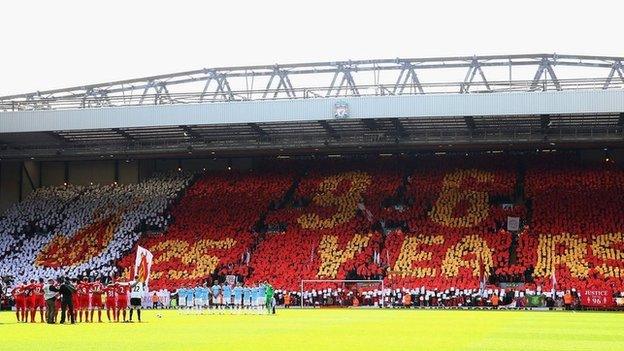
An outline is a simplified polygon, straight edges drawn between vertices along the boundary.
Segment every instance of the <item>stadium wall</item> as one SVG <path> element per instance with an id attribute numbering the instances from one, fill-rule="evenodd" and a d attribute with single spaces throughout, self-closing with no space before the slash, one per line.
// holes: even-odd
<path id="1" fill-rule="evenodd" d="M 19 191 L 20 193 L 19 184 L 19 167 L 21 163 L 17 162 L 0 162 L 0 211 L 4 211 L 11 204 L 19 200 Z"/>

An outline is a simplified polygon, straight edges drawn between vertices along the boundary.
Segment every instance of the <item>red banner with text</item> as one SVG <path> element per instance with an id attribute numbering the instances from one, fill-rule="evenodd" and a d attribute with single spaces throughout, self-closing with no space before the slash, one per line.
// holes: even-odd
<path id="1" fill-rule="evenodd" d="M 612 292 L 608 290 L 582 290 L 581 293 L 581 305 L 588 307 L 613 307 L 614 303 Z"/>

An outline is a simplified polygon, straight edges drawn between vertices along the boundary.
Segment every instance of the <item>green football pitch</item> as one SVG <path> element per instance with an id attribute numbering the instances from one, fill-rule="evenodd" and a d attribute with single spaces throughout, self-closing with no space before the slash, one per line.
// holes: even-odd
<path id="1" fill-rule="evenodd" d="M 188 315 L 173 311 L 143 311 L 143 324 L 103 323 L 68 325 L 16 324 L 14 313 L 6 312 L 0 313 L 0 351 L 17 350 L 150 350 L 324 350 L 439 350 L 624 350 L 624 313 L 572 312 L 483 311 L 331 309 L 304 310 L 278 310 L 278 315 Z"/>

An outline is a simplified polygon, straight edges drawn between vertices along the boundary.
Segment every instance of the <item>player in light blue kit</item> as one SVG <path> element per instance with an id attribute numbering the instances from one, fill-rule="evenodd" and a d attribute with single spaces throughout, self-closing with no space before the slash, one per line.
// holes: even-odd
<path id="1" fill-rule="evenodd" d="M 212 302 L 213 308 L 217 309 L 220 307 L 221 303 L 220 298 L 221 300 L 221 288 L 218 284 L 218 281 L 215 281 L 211 289 L 212 293 Z"/>
<path id="2" fill-rule="evenodd" d="M 201 312 L 204 308 L 206 304 L 207 290 L 208 289 L 202 286 L 199 286 L 194 289 L 195 298 L 194 301 L 194 308 L 199 311 Z"/>
<path id="3" fill-rule="evenodd" d="M 231 306 L 232 289 L 229 284 L 225 283 L 224 283 L 222 288 L 223 300 L 223 304 L 224 308 L 229 308 L 230 304 Z"/>
<path id="4" fill-rule="evenodd" d="M 233 290 L 234 298 L 234 305 L 238 311 L 242 308 L 243 288 L 240 284 L 240 283 L 235 286 Z"/>
<path id="5" fill-rule="evenodd" d="M 263 312 L 266 304 L 266 301 L 267 285 L 264 283 L 263 283 L 259 285 L 258 307 L 259 307 Z"/>
<path id="6" fill-rule="evenodd" d="M 260 303 L 260 298 L 262 294 L 261 288 L 258 286 L 256 286 L 252 288 L 252 309 L 257 313 L 261 312 L 260 311 L 260 306 L 262 306 Z"/>
<path id="7" fill-rule="evenodd" d="M 197 303 L 199 299 L 199 292 L 197 287 L 190 287 L 188 290 L 188 295 L 186 296 L 190 296 L 190 299 L 187 298 L 187 304 L 189 309 L 196 309 Z"/>
<path id="8" fill-rule="evenodd" d="M 244 287 L 243 290 L 243 305 L 245 309 L 249 309 L 251 307 L 252 297 L 252 288 L 248 287 Z"/>
<path id="9" fill-rule="evenodd" d="M 204 308 L 208 308 L 210 304 L 209 297 L 210 299 L 210 290 L 208 286 L 206 285 L 204 286 L 202 286 L 202 296 L 204 300 Z"/>
<path id="10" fill-rule="evenodd" d="M 178 290 L 178 305 L 180 308 L 181 309 L 186 309 L 187 305 L 187 289 L 183 287 L 180 287 Z"/>

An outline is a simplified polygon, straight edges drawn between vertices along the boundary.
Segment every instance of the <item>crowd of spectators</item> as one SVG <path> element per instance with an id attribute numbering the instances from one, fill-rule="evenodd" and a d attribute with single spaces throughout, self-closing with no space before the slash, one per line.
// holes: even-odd
<path id="1" fill-rule="evenodd" d="M 624 269 L 624 171 L 612 163 L 592 164 L 583 163 L 578 160 L 560 156 L 552 156 L 527 161 L 526 184 L 526 196 L 530 199 L 532 206 L 531 222 L 519 236 L 518 262 L 531 273 L 536 285 L 541 285 L 549 289 L 551 284 L 551 277 L 554 271 L 559 289 L 604 289 L 624 292 L 623 276 Z"/>
<path id="2" fill-rule="evenodd" d="M 208 278 L 223 280 L 226 275 L 236 275 L 246 286 L 268 281 L 290 300 L 312 304 L 373 304 L 380 291 L 340 291 L 331 283 L 322 283 L 300 295 L 301 279 L 384 279 L 384 305 L 401 305 L 408 294 L 412 306 L 487 306 L 493 299 L 521 304 L 530 296 L 541 295 L 545 306 L 550 298 L 555 305 L 572 289 L 624 291 L 624 171 L 610 164 L 588 166 L 562 156 L 521 159 L 502 156 L 406 159 L 394 158 L 371 160 L 326 160 L 243 172 L 231 170 L 201 174 L 189 187 L 191 176 L 180 172 L 150 179 L 135 185 L 67 186 L 37 189 L 24 201 L 11 207 L 0 220 L 0 273 L 25 279 L 63 275 L 129 275 L 137 244 L 154 253 L 151 288 L 172 291 L 181 286 L 193 286 Z M 523 282 L 524 289 L 508 290 L 498 288 L 499 282 Z M 507 229 L 508 219 L 518 217 L 521 224 L 518 231 Z M 557 284 L 555 294 L 550 293 L 554 280 Z"/>
<path id="3" fill-rule="evenodd" d="M 191 180 L 190 174 L 174 173 L 166 175 L 159 175 L 137 184 L 119 184 L 80 186 L 71 185 L 41 188 L 32 193 L 28 198 L 12 207 L 0 221 L 0 276 L 12 276 L 21 281 L 43 278 L 55 278 L 59 276 L 109 276 L 119 272 L 115 262 L 121 258 L 146 230 L 165 230 L 168 222 L 167 209 Z"/>
<path id="4" fill-rule="evenodd" d="M 393 288 L 414 288 L 424 286 L 434 289 L 445 290 L 450 288 L 467 289 L 478 287 L 483 279 L 497 272 L 502 275 L 509 266 L 512 235 L 506 228 L 507 217 L 523 217 L 525 213 L 523 204 L 514 204 L 516 193 L 516 165 L 508 159 L 495 157 L 485 159 L 457 157 L 449 162 L 441 162 L 437 158 L 420 161 L 408 178 L 407 193 L 413 204 L 403 215 L 407 223 L 407 230 L 397 230 L 386 235 L 385 249 L 381 257 L 387 260 L 386 284 Z"/>
<path id="5" fill-rule="evenodd" d="M 296 290 L 302 279 L 334 279 L 379 277 L 384 273 L 379 263 L 384 233 L 379 225 L 383 211 L 382 205 L 384 200 L 395 196 L 403 181 L 404 165 L 398 160 L 381 160 L 375 163 L 365 162 L 334 161 L 330 160 L 316 164 L 307 169 L 289 203 L 267 215 L 266 222 L 272 227 L 281 229 L 268 233 L 251 256 L 251 264 L 254 269 L 249 278 L 251 283 L 269 281 L 278 288 Z"/>
<path id="6" fill-rule="evenodd" d="M 268 211 L 269 204 L 278 202 L 292 184 L 294 174 L 290 171 L 265 170 L 252 172 L 227 171 L 204 174 L 192 185 L 171 212 L 172 221 L 167 231 L 160 235 L 143 236 L 137 244 L 150 250 L 154 256 L 152 270 L 151 287 L 158 289 L 174 289 L 180 286 L 194 286 L 211 276 L 235 275 L 245 277 L 250 273 L 250 251 L 260 237 L 255 229 L 262 214 Z M 126 271 L 134 265 L 134 250 L 125 250 L 129 253 L 118 264 Z"/>
<path id="7" fill-rule="evenodd" d="M 290 291 L 276 290 L 276 303 L 287 308 L 295 306 L 310 307 L 354 307 L 387 308 L 473 308 L 500 309 L 584 309 L 581 300 L 581 294 L 575 289 L 556 291 L 544 291 L 540 288 L 532 290 L 523 287 L 507 288 L 492 287 L 483 289 L 459 289 L 452 287 L 445 290 L 434 289 L 430 290 L 423 287 L 411 289 L 370 288 L 330 288 L 299 291 Z M 624 300 L 624 293 L 616 292 L 613 296 Z"/>

